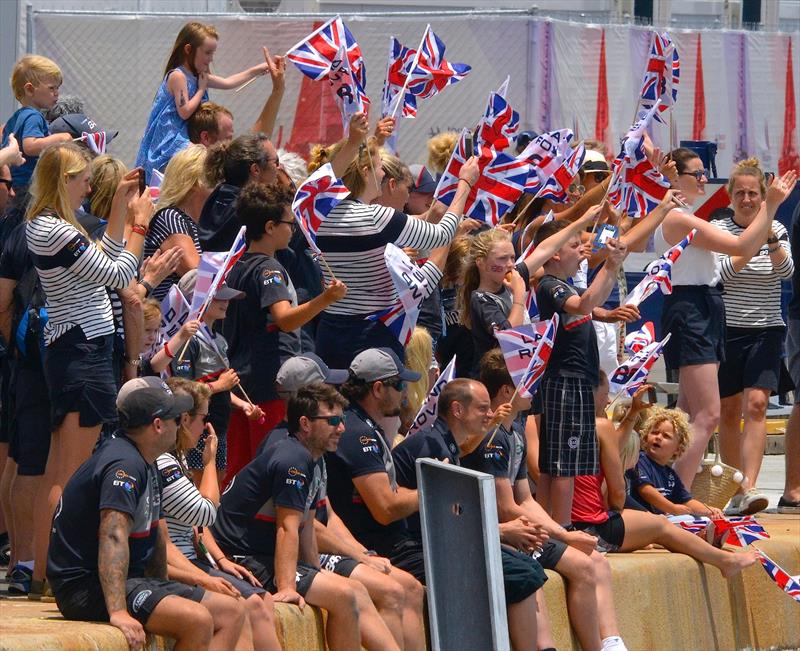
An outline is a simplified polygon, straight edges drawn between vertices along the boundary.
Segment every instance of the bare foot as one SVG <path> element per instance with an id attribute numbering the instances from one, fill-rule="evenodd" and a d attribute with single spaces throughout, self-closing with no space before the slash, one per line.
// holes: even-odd
<path id="1" fill-rule="evenodd" d="M 719 568 L 722 574 L 726 578 L 731 578 L 740 572 L 745 568 L 759 562 L 759 554 L 755 551 L 740 552 L 742 553 L 725 552 L 727 557 L 723 562 Z"/>

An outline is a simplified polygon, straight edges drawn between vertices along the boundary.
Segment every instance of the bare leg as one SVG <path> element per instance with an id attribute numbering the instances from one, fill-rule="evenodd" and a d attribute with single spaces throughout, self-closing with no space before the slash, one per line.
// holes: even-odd
<path id="1" fill-rule="evenodd" d="M 402 649 L 404 641 L 402 619 L 405 597 L 403 587 L 388 575 L 379 572 L 371 567 L 361 563 L 354 570 L 350 576 L 351 579 L 360 583 L 365 587 L 374 605 L 398 646 Z"/>
<path id="2" fill-rule="evenodd" d="M 14 525 L 14 517 L 17 511 L 11 498 L 11 491 L 13 480 L 16 475 L 17 469 L 17 464 L 9 457 L 2 468 L 2 475 L 0 478 L 0 506 L 8 515 L 6 528 L 7 528 L 9 538 L 11 555 L 9 565 L 9 570 L 14 567 L 18 560 L 29 560 L 33 557 L 24 558 L 18 554 L 19 543 L 16 539 L 16 533 Z"/>
<path id="3" fill-rule="evenodd" d="M 14 505 L 11 512 L 13 516 L 13 528 L 17 550 L 12 550 L 17 561 L 28 561 L 34 559 L 34 548 L 33 544 L 34 532 L 34 515 L 36 507 L 35 499 L 42 479 L 41 475 L 34 476 L 20 475 L 16 472 L 11 487 L 14 498 Z"/>
<path id="4" fill-rule="evenodd" d="M 544 591 L 541 589 L 535 593 L 537 605 L 537 649 L 555 648 L 556 646 L 553 635 L 551 623 L 544 596 Z"/>
<path id="5" fill-rule="evenodd" d="M 539 468 L 538 464 L 539 452 L 539 426 L 540 416 L 529 416 L 526 421 L 525 432 L 528 453 L 526 459 L 529 477 L 539 486 Z"/>
<path id="6" fill-rule="evenodd" d="M 194 601 L 176 596 L 166 596 L 154 609 L 145 627 L 148 632 L 171 637 L 177 640 L 173 651 L 205 651 L 209 649 L 214 632 L 214 623 L 211 613 L 201 604 Z"/>
<path id="7" fill-rule="evenodd" d="M 277 635 L 273 600 L 269 594 L 259 595 L 253 595 L 246 600 L 246 605 L 248 609 L 248 617 L 252 633 L 254 651 L 282 651 Z"/>
<path id="8" fill-rule="evenodd" d="M 359 648 L 359 614 L 356 596 L 351 588 L 352 582 L 328 572 L 321 572 L 315 576 L 312 584 L 305 597 L 307 603 L 326 609 L 328 613 L 326 632 L 326 641 L 331 651 L 348 651 Z"/>
<path id="9" fill-rule="evenodd" d="M 766 440 L 766 414 L 770 391 L 762 388 L 749 388 L 744 391 L 743 405 L 744 409 L 744 420 L 743 437 L 741 443 L 742 471 L 745 477 L 742 483 L 742 489 L 747 490 L 756 486 L 765 450 Z"/>
<path id="10" fill-rule="evenodd" d="M 536 488 L 536 500 L 546 512 L 551 513 L 550 503 L 551 505 L 551 492 L 552 476 L 546 473 L 540 473 Z"/>
<path id="11" fill-rule="evenodd" d="M 574 477 L 568 476 L 551 476 L 550 491 L 550 515 L 558 524 L 567 524 L 571 522 L 571 512 L 574 488 Z"/>
<path id="12" fill-rule="evenodd" d="M 556 566 L 555 570 L 565 578 L 567 606 L 571 623 L 583 651 L 598 651 L 601 646 L 595 576 L 593 562 L 590 557 L 569 546 Z"/>
<path id="13" fill-rule="evenodd" d="M 784 500 L 793 501 L 800 500 L 800 404 L 795 404 L 792 411 L 787 425 L 785 437 L 785 484 L 783 496 Z"/>
<path id="14" fill-rule="evenodd" d="M 513 651 L 536 651 L 537 641 L 536 592 L 522 601 L 507 606 L 507 614 L 510 640 Z"/>
<path id="15" fill-rule="evenodd" d="M 601 640 L 608 637 L 620 635 L 615 610 L 612 587 L 612 579 L 610 566 L 606 558 L 595 550 L 590 557 L 592 561 L 595 574 L 598 617 L 599 629 Z"/>
<path id="16" fill-rule="evenodd" d="M 36 511 L 34 517 L 34 543 L 35 554 L 34 579 L 40 581 L 44 579 L 47 559 L 47 554 L 52 516 L 59 500 L 64 486 L 75 471 L 90 455 L 101 429 L 100 425 L 89 428 L 79 427 L 79 412 L 70 412 L 59 427 L 53 433 L 46 469 L 36 496 Z"/>
<path id="17" fill-rule="evenodd" d="M 228 651 L 235 648 L 239 649 L 238 643 L 246 617 L 246 609 L 244 601 L 213 592 L 207 590 L 200 604 L 212 614 L 214 633 L 209 647 L 209 651 Z"/>
<path id="18" fill-rule="evenodd" d="M 622 514 L 625 525 L 625 536 L 620 551 L 625 552 L 634 551 L 652 543 L 656 543 L 671 551 L 686 554 L 701 562 L 711 564 L 718 568 L 726 578 L 733 576 L 748 566 L 758 562 L 758 552 L 732 553 L 715 548 L 697 536 L 674 525 L 664 518 L 645 512 L 625 509 Z"/>
<path id="19" fill-rule="evenodd" d="M 721 399 L 721 413 L 719 427 L 720 454 L 723 462 L 738 469 L 742 469 L 741 452 L 741 445 L 742 392 L 738 394 Z"/>
<path id="20" fill-rule="evenodd" d="M 425 651 L 426 647 L 423 608 L 425 590 L 421 583 L 408 572 L 392 567 L 390 576 L 403 587 L 405 600 L 402 619 L 404 642 L 403 648 L 407 651 Z"/>
<path id="21" fill-rule="evenodd" d="M 689 414 L 693 436 L 692 442 L 684 454 L 672 466 L 689 491 L 698 467 L 703 457 L 709 441 L 719 422 L 720 414 L 720 403 L 717 374 L 718 364 L 710 363 L 680 367 L 678 406 Z"/>

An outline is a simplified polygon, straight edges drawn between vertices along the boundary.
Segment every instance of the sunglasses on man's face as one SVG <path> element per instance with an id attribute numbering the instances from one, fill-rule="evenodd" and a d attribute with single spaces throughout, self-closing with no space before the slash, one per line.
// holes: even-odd
<path id="1" fill-rule="evenodd" d="M 331 416 L 309 416 L 308 418 L 311 420 L 323 420 L 327 422 L 327 424 L 333 427 L 337 427 L 344 423 L 344 417 L 341 415 L 335 415 Z"/>
<path id="2" fill-rule="evenodd" d="M 405 381 L 398 379 L 393 380 L 383 380 L 381 381 L 383 385 L 394 389 L 399 392 L 402 392 L 405 388 Z"/>

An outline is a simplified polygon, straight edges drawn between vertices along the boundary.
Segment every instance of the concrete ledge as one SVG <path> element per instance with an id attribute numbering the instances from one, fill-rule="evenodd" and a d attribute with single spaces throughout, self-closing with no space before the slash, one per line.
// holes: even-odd
<path id="1" fill-rule="evenodd" d="M 800 649 L 800 606 L 778 588 L 767 576 L 759 563 L 731 581 L 724 580 L 716 568 L 698 563 L 687 556 L 654 550 L 625 554 L 610 554 L 615 604 L 621 633 L 630 651 Z M 122 633 L 109 625 L 63 621 L 54 604 L 30 602 L 23 599 L 0 600 L 0 651 L 128 651 Z M 303 612 L 294 606 L 276 604 L 279 638 L 285 651 L 325 651 L 323 636 L 324 615 L 321 611 L 307 606 Z M 762 514 L 758 517 L 773 538 L 756 544 L 791 574 L 800 572 L 800 517 Z M 557 645 L 560 651 L 580 651 L 568 624 L 563 583 L 558 575 L 548 572 L 550 578 L 544 589 Z M 156 650 L 166 651 L 165 639 L 157 639 Z"/>

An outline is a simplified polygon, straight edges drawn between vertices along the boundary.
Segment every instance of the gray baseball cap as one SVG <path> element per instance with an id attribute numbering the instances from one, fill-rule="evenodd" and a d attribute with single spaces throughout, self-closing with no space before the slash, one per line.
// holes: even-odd
<path id="1" fill-rule="evenodd" d="M 178 282 L 178 286 L 187 301 L 191 303 L 196 283 L 197 273 L 197 269 L 191 269 L 184 274 Z M 237 300 L 245 297 L 245 293 L 241 291 L 231 288 L 224 282 L 217 288 L 214 298 L 220 300 Z"/>
<path id="2" fill-rule="evenodd" d="M 116 404 L 119 415 L 120 425 L 125 429 L 131 429 L 148 425 L 156 418 L 160 418 L 164 420 L 176 417 L 191 410 L 195 405 L 192 396 L 181 393 L 176 394 L 158 377 L 143 377 L 133 379 L 125 383 L 121 388 L 116 400 Z"/>
<path id="3" fill-rule="evenodd" d="M 283 363 L 276 376 L 276 384 L 280 393 L 293 393 L 304 387 L 316 382 L 322 382 L 333 385 L 343 384 L 348 378 L 349 374 L 347 370 L 335 369 L 330 369 L 321 358 L 312 353 L 306 353 L 302 355 L 294 356 Z"/>
<path id="4" fill-rule="evenodd" d="M 420 380 L 421 374 L 408 369 L 403 364 L 395 352 L 388 348 L 371 348 L 360 353 L 351 361 L 350 371 L 356 378 L 368 382 L 372 382 L 398 376 L 401 380 L 414 382 Z"/>

